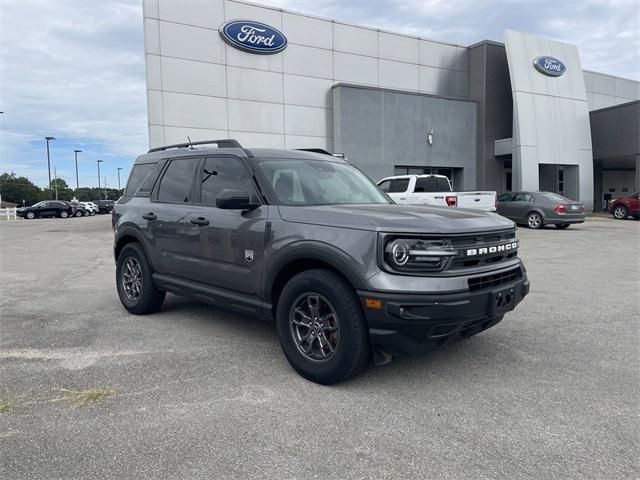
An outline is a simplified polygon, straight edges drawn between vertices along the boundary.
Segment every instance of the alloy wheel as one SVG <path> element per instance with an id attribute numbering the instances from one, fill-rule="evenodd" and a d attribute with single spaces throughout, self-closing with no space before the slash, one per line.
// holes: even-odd
<path id="1" fill-rule="evenodd" d="M 625 219 L 627 215 L 626 214 L 626 209 L 623 207 L 619 207 L 621 206 L 614 208 L 614 217 L 617 219 Z"/>
<path id="2" fill-rule="evenodd" d="M 339 319 L 331 303 L 322 295 L 312 292 L 308 292 L 299 296 L 293 303 L 289 317 L 289 329 L 296 348 L 308 360 L 318 363 L 324 363 L 328 361 L 335 355 L 339 340 Z"/>
<path id="3" fill-rule="evenodd" d="M 135 301 L 139 298 L 142 292 L 142 270 L 137 259 L 133 257 L 128 257 L 123 264 L 122 268 L 121 281 L 123 289 L 128 300 Z"/>
<path id="4" fill-rule="evenodd" d="M 528 218 L 528 226 L 531 228 L 535 229 L 540 228 L 540 227 L 542 223 L 542 219 L 540 215 L 536 214 L 531 214 Z"/>

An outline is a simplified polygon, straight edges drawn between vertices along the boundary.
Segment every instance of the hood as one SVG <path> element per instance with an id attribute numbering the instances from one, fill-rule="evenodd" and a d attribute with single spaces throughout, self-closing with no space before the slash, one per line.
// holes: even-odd
<path id="1" fill-rule="evenodd" d="M 388 204 L 373 204 L 369 205 L 338 205 L 316 206 L 278 206 L 282 220 L 293 222 L 385 232 L 410 233 L 472 233 L 513 228 L 515 224 L 511 221 L 494 213 L 460 208 L 429 206 Z"/>

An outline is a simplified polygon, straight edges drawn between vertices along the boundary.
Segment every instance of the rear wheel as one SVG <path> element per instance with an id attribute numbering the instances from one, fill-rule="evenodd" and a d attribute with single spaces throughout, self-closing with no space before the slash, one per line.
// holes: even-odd
<path id="1" fill-rule="evenodd" d="M 60 217 L 63 218 L 67 218 L 69 215 L 67 211 L 63 211 L 60 213 Z"/>
<path id="2" fill-rule="evenodd" d="M 564 224 L 557 224 L 554 226 L 558 229 L 565 229 L 569 228 L 570 224 L 566 223 Z"/>
<path id="3" fill-rule="evenodd" d="M 278 301 L 276 319 L 278 335 L 282 349 L 291 366 L 302 376 L 312 381 L 322 384 L 334 384 L 345 380 L 361 371 L 369 357 L 369 347 L 368 330 L 362 309 L 353 288 L 339 275 L 329 270 L 316 269 L 303 272 L 293 277 L 285 286 Z"/>
<path id="4" fill-rule="evenodd" d="M 622 205 L 621 205 L 614 207 L 613 214 L 614 218 L 619 219 L 617 220 L 622 220 L 626 219 L 628 215 L 628 211 L 626 207 Z"/>
<path id="5" fill-rule="evenodd" d="M 81 217 L 83 215 L 82 211 L 78 210 L 75 214 L 76 217 Z"/>
<path id="6" fill-rule="evenodd" d="M 116 280 L 118 293 L 122 304 L 129 312 L 141 315 L 155 312 L 160 309 L 165 297 L 166 292 L 157 289 L 153 280 L 153 272 L 142 247 L 139 243 L 130 243 L 123 248 L 118 257 L 116 272 Z"/>
<path id="7" fill-rule="evenodd" d="M 542 228 L 543 224 L 543 220 L 542 216 L 538 213 L 536 212 L 532 212 L 528 214 L 527 219 L 527 224 L 529 228 L 534 229 L 538 229 Z"/>

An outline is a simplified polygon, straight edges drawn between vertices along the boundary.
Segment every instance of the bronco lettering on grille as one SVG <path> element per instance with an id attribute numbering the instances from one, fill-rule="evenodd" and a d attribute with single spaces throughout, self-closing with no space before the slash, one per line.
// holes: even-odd
<path id="1" fill-rule="evenodd" d="M 486 255 L 494 253 L 504 252 L 517 249 L 518 242 L 511 242 L 507 243 L 493 246 L 479 248 L 467 249 L 464 255 L 468 257 L 471 256 Z"/>

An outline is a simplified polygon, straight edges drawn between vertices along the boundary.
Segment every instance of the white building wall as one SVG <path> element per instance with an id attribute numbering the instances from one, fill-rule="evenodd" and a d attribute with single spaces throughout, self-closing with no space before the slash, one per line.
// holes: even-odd
<path id="1" fill-rule="evenodd" d="M 539 164 L 577 165 L 579 184 L 577 199 L 583 202 L 589 211 L 593 206 L 593 164 L 589 113 L 586 90 L 577 47 L 564 43 L 509 30 L 505 31 L 505 43 L 513 96 L 513 190 L 539 190 Z M 533 65 L 533 59 L 541 55 L 547 55 L 562 59 L 567 71 L 560 77 L 551 77 L 538 72 Z"/>
<path id="2" fill-rule="evenodd" d="M 468 50 L 464 47 L 346 24 L 233 0 L 144 0 L 145 55 L 146 59 L 150 146 L 183 142 L 223 137 L 235 138 L 249 146 L 288 148 L 310 147 L 333 148 L 333 121 L 331 86 L 339 82 L 391 88 L 449 96 L 468 97 L 469 69 Z M 289 41 L 288 46 L 281 54 L 259 55 L 243 52 L 228 45 L 219 37 L 218 27 L 232 18 L 264 22 L 282 31 Z"/>
<path id="3" fill-rule="evenodd" d="M 584 70 L 584 77 L 587 94 L 587 100 L 590 112 L 591 111 L 637 100 L 640 100 L 640 82 L 595 72 Z"/>

